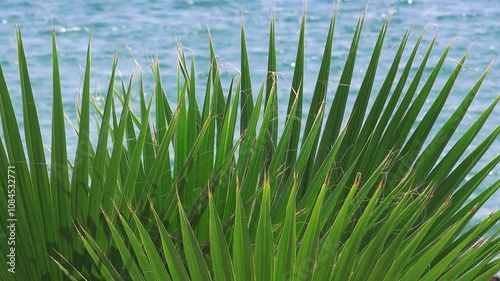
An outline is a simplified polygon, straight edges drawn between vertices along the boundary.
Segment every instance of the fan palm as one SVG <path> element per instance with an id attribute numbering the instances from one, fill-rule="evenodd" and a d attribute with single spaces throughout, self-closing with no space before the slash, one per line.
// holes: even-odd
<path id="1" fill-rule="evenodd" d="M 175 99 L 168 98 L 161 83 L 159 62 L 153 62 L 154 90 L 149 100 L 145 93 L 141 74 L 126 82 L 115 77 L 118 59 L 114 59 L 104 105 L 91 113 L 90 68 L 91 54 L 89 41 L 77 131 L 76 159 L 68 159 L 56 37 L 53 32 L 53 94 L 51 160 L 46 158 L 20 30 L 16 28 L 20 81 L 22 90 L 25 149 L 7 85 L 0 66 L 0 117 L 3 131 L 0 148 L 1 194 L 15 188 L 15 274 L 9 272 L 9 256 L 1 255 L 1 280 L 445 280 L 486 280 L 500 270 L 499 212 L 494 213 L 476 222 L 471 219 L 500 186 L 499 179 L 485 188 L 479 186 L 500 160 L 496 154 L 467 181 L 467 177 L 491 145 L 498 144 L 499 125 L 469 153 L 468 148 L 498 103 L 498 97 L 454 143 L 451 139 L 489 71 L 488 67 L 442 126 L 437 128 L 437 120 L 467 57 L 468 50 L 450 74 L 443 73 L 442 66 L 452 45 L 447 45 L 436 64 L 429 63 L 436 37 L 429 43 L 421 61 L 417 59 L 424 31 L 412 47 L 407 47 L 411 31 L 405 32 L 381 87 L 375 90 L 375 78 L 390 20 L 384 21 L 352 109 L 346 106 L 365 17 L 359 19 L 337 88 L 328 89 L 336 16 L 334 12 L 328 31 L 321 64 L 309 108 L 304 106 L 304 55 L 305 13 L 302 18 L 294 71 L 285 118 L 279 116 L 277 63 L 274 15 L 271 21 L 267 73 L 258 89 L 253 89 L 243 24 L 241 30 L 241 74 L 223 86 L 214 46 L 209 38 L 210 65 L 203 95 L 197 86 L 194 58 L 189 61 L 180 47 L 178 53 L 178 85 Z M 91 144 L 90 115 L 98 120 L 98 141 Z M 438 93 L 427 112 L 423 112 L 424 104 L 437 89 Z M 8 210 L 10 202 L 2 195 L 1 210 Z M 15 172 L 15 184 L 4 174 L 8 170 Z M 442 87 L 435 87 L 438 77 L 448 78 Z M 1 242 L 2 254 L 10 251 L 10 245 Z M 1 211 L 0 220 L 7 221 L 8 212 Z M 141 102 L 132 105 L 132 95 Z M 330 97 L 334 100 L 327 108 L 326 101 Z"/>

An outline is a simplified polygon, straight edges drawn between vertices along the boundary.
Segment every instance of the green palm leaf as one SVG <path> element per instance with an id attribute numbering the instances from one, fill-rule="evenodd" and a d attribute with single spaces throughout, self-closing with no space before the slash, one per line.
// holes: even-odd
<path id="1" fill-rule="evenodd" d="M 148 82 L 140 73 L 126 84 L 117 82 L 118 56 L 114 58 L 104 105 L 91 101 L 91 39 L 88 46 L 80 105 L 77 109 L 78 124 L 73 125 L 77 138 L 75 159 L 68 159 L 68 140 L 65 131 L 63 97 L 55 32 L 52 37 L 53 97 L 50 163 L 42 141 L 42 131 L 36 105 L 20 31 L 16 26 L 22 109 L 13 107 L 14 94 L 9 91 L 0 65 L 0 169 L 11 174 L 0 178 L 0 191 L 9 196 L 0 198 L 0 209 L 7 211 L 16 199 L 16 276 L 9 272 L 9 256 L 1 255 L 0 280 L 401 280 L 486 280 L 500 270 L 498 255 L 500 249 L 499 212 L 481 218 L 478 211 L 500 190 L 500 180 L 494 178 L 500 155 L 488 155 L 489 148 L 498 144 L 500 126 L 495 126 L 481 141 L 476 138 L 495 112 L 499 96 L 463 132 L 460 126 L 492 67 L 488 67 L 467 92 L 461 94 L 461 102 L 450 115 L 444 116 L 443 111 L 455 85 L 460 83 L 468 50 L 451 72 L 443 67 L 453 44 L 448 44 L 434 64 L 429 63 L 438 39 L 434 34 L 423 54 L 418 53 L 426 39 L 423 31 L 410 48 L 411 29 L 403 33 L 387 73 L 381 73 L 379 64 L 384 54 L 390 19 L 383 22 L 359 89 L 352 87 L 366 13 L 359 18 L 337 87 L 330 94 L 331 64 L 339 63 L 333 55 L 335 24 L 340 20 L 336 9 L 329 23 L 321 64 L 316 81 L 305 81 L 306 12 L 302 14 L 294 71 L 284 116 L 277 115 L 283 103 L 278 85 L 275 16 L 273 11 L 269 32 L 267 71 L 258 90 L 254 92 L 245 29 L 241 22 L 241 73 L 227 81 L 220 71 L 213 42 L 209 32 L 208 52 L 210 59 L 204 89 L 200 90 L 194 60 L 186 61 L 182 45 L 178 40 L 177 80 L 172 93 L 165 91 L 158 59 L 151 63 L 153 92 L 147 94 Z M 0 243 L 1 253 L 11 253 L 10 244 Z M 314 85 L 309 106 L 304 90 Z M 0 211 L 0 219 L 9 222 L 11 213 Z M 356 95 L 353 108 L 347 106 L 348 95 Z M 93 137 L 92 117 L 96 120 L 97 136 Z M 382 77 L 380 89 L 375 89 L 378 75 Z M 19 125 L 17 116 L 22 116 L 23 126 Z"/>

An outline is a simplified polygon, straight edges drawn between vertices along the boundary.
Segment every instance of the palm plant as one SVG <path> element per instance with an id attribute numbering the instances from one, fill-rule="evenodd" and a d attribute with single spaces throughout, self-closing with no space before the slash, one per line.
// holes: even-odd
<path id="1" fill-rule="evenodd" d="M 210 66 L 203 96 L 197 87 L 194 57 L 189 63 L 180 46 L 178 54 L 178 78 L 175 109 L 163 89 L 158 62 L 153 62 L 154 92 L 148 101 L 141 74 L 126 82 L 115 78 L 118 57 L 114 60 L 104 106 L 92 109 L 90 85 L 90 40 L 88 50 L 77 132 L 78 140 L 75 160 L 68 158 L 55 32 L 53 36 L 53 95 L 51 160 L 46 158 L 20 31 L 16 28 L 20 80 L 22 92 L 25 145 L 24 149 L 14 107 L 0 66 L 0 115 L 3 131 L 0 148 L 1 192 L 7 195 L 9 183 L 4 171 L 15 170 L 16 274 L 9 273 L 9 257 L 1 255 L 0 278 L 6 280 L 486 280 L 500 270 L 499 212 L 494 213 L 476 223 L 471 220 L 478 210 L 500 187 L 499 179 L 485 189 L 478 190 L 482 182 L 500 161 L 500 155 L 495 155 L 469 179 L 465 179 L 491 145 L 498 143 L 499 126 L 469 153 L 467 149 L 498 103 L 498 97 L 454 144 L 450 138 L 462 120 L 488 72 L 489 66 L 436 135 L 431 132 L 467 57 L 467 52 L 451 73 L 427 112 L 421 112 L 438 77 L 452 44 L 447 45 L 436 65 L 427 65 L 437 36 L 430 42 L 421 61 L 415 60 L 424 34 L 420 35 L 405 61 L 410 29 L 404 34 L 380 89 L 374 90 L 375 77 L 389 24 L 389 18 L 382 26 L 366 72 L 345 126 L 348 96 L 365 15 L 359 19 L 337 89 L 327 91 L 336 17 L 334 12 L 328 31 L 321 65 L 309 108 L 304 110 L 304 53 L 305 13 L 302 18 L 294 73 L 285 118 L 278 116 L 278 83 L 274 15 L 270 24 L 268 71 L 258 91 L 253 90 L 243 24 L 241 30 L 241 73 L 224 89 L 212 41 L 209 37 Z M 98 143 L 90 143 L 90 116 L 98 120 Z M 7 210 L 10 202 L 2 195 L 0 202 L 1 210 Z M 131 101 L 133 95 L 139 98 L 137 114 Z M 331 107 L 326 107 L 327 92 L 333 96 Z M 9 253 L 10 246 L 1 242 L 2 253 Z M 424 79 L 424 69 L 431 67 L 432 73 Z M 1 211 L 0 219 L 5 222 L 9 213 Z"/>

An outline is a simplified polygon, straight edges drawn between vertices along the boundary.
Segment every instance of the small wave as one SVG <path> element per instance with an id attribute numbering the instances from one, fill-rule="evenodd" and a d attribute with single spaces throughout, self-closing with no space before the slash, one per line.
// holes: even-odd
<path id="1" fill-rule="evenodd" d="M 78 32 L 83 30 L 85 31 L 89 31 L 89 28 L 83 27 L 84 28 L 80 27 L 61 27 L 60 29 L 59 27 L 59 32 L 65 33 L 68 32 Z"/>

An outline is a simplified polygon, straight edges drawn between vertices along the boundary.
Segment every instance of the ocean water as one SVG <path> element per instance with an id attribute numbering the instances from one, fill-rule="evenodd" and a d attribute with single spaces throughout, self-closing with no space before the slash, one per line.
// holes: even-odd
<path id="1" fill-rule="evenodd" d="M 120 53 L 119 69 L 125 80 L 130 74 L 138 71 L 133 58 L 140 63 L 146 82 L 152 81 L 149 63 L 152 58 L 159 58 L 167 94 L 175 98 L 176 40 L 181 41 L 188 57 L 195 55 L 197 77 L 202 89 L 208 68 L 208 27 L 213 38 L 215 48 L 226 80 L 239 73 L 239 36 L 241 20 L 243 16 L 253 81 L 255 91 L 264 78 L 267 64 L 268 33 L 271 14 L 275 11 L 280 86 L 279 97 L 283 110 L 286 104 L 292 77 L 301 16 L 303 12 L 303 2 L 298 0 L 252 1 L 169 0 L 163 1 L 98 1 L 94 0 L 56 1 L 0 1 L 0 59 L 11 94 L 15 97 L 20 97 L 14 30 L 14 24 L 21 26 L 26 54 L 41 123 L 45 144 L 50 145 L 52 72 L 51 59 L 51 32 L 53 23 L 57 33 L 64 102 L 69 119 L 76 120 L 75 107 L 80 95 L 84 73 L 85 57 L 88 40 L 92 32 L 92 83 L 93 95 L 96 99 L 106 91 L 114 53 Z M 438 37 L 429 65 L 435 63 L 448 43 L 454 42 L 443 71 L 450 73 L 467 48 L 471 49 L 469 57 L 438 122 L 438 129 L 460 102 L 492 60 L 500 58 L 500 2 L 488 0 L 469 1 L 395 0 L 373 0 L 369 5 L 366 22 L 358 53 L 358 57 L 348 105 L 352 105 L 364 74 L 381 25 L 388 15 L 392 14 L 391 24 L 386 39 L 378 73 L 376 91 L 389 67 L 406 28 L 412 27 L 411 39 L 408 46 L 412 46 L 419 34 L 426 28 L 424 43 L 416 60 L 420 60 L 427 45 L 437 31 Z M 335 9 L 335 1 L 311 0 L 307 2 L 305 108 L 308 107 L 318 71 L 330 19 Z M 331 74 L 329 103 L 336 87 L 345 61 L 357 20 L 365 8 L 364 0 L 341 1 L 335 33 Z M 453 139 L 458 138 L 500 93 L 500 64 L 496 63 Z M 469 151 L 500 124 L 500 109 L 497 108 Z M 500 207 L 500 192 L 480 212 L 479 216 L 484 216 Z M 481 167 L 494 156 L 500 154 L 500 140 L 497 140 L 477 167 Z M 490 185 L 500 179 L 500 167 L 496 167 L 482 186 Z M 74 155 L 75 135 L 68 124 L 69 153 Z M 14 98 L 15 107 L 22 112 L 21 98 Z M 436 84 L 436 90 L 445 83 L 446 74 Z M 427 68 L 423 78 L 430 76 L 431 68 Z M 153 87 L 149 82 L 145 89 L 150 93 Z M 22 117 L 17 117 L 22 127 Z"/>

